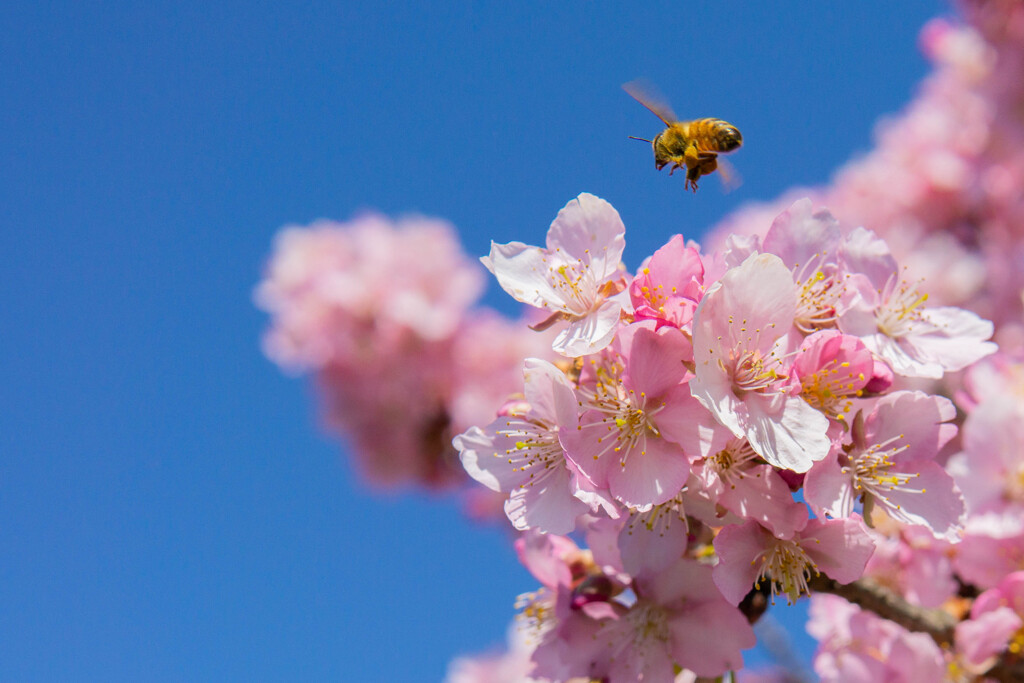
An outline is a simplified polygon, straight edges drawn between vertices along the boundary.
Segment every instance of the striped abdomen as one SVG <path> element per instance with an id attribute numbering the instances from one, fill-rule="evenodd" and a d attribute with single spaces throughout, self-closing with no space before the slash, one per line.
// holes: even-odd
<path id="1" fill-rule="evenodd" d="M 686 135 L 700 151 L 719 152 L 730 152 L 742 146 L 742 136 L 739 130 L 731 124 L 723 120 L 714 118 L 705 118 L 687 122 L 686 127 Z"/>

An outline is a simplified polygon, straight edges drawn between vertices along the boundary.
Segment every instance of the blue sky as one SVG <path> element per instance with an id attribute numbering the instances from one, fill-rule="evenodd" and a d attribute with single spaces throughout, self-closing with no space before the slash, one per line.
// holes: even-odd
<path id="1" fill-rule="evenodd" d="M 443 216 L 458 225 L 469 253 L 485 254 L 489 240 L 539 242 L 558 209 L 582 190 L 604 197 L 619 209 L 627 226 L 627 265 L 634 266 L 676 231 L 692 238 L 743 202 L 773 198 L 792 185 L 823 183 L 838 165 L 869 146 L 876 118 L 901 108 L 928 67 L 916 49 L 916 34 L 927 18 L 950 11 L 942 2 L 645 3 L 644 7 L 605 2 L 378 3 L 8 2 L 0 6 L 0 286 L 5 302 L 0 352 L 0 680 L 338 679 L 352 681 L 440 681 L 450 658 L 501 642 L 516 594 L 534 588 L 499 530 L 468 524 L 451 501 L 412 492 L 385 494 L 363 491 L 337 443 L 319 433 L 307 382 L 284 377 L 258 350 L 265 319 L 250 302 L 273 236 L 283 224 L 349 216 L 362 208 Z M 726 196 L 707 178 L 696 196 L 683 191 L 683 179 L 654 171 L 649 147 L 627 138 L 657 133 L 658 121 L 621 91 L 620 84 L 641 75 L 658 84 L 682 117 L 724 117 L 742 129 L 746 144 L 733 158 L 745 184 Z M 486 301 L 512 312 L 511 303 L 492 285 Z"/>

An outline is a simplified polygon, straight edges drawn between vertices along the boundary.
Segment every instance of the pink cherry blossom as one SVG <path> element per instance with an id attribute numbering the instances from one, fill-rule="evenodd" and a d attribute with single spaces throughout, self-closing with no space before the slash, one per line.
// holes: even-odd
<path id="1" fill-rule="evenodd" d="M 945 372 L 960 370 L 996 350 L 995 344 L 987 341 L 993 334 L 992 324 L 967 310 L 951 307 L 925 308 L 928 297 L 915 286 L 901 280 L 896 262 L 884 242 L 869 230 L 859 228 L 851 233 L 843 244 L 841 255 L 847 270 L 857 274 L 848 281 L 848 307 L 838 320 L 841 331 L 860 337 L 870 350 L 889 363 L 897 374 L 909 377 L 941 378 Z"/>
<path id="2" fill-rule="evenodd" d="M 1024 458 L 1020 457 L 1024 449 L 1024 401 L 994 391 L 988 399 L 976 406 L 965 421 L 963 429 L 963 451 L 951 457 L 947 466 L 961 488 L 970 511 L 976 513 L 1003 509 L 1008 506 L 1024 507 Z"/>
<path id="3" fill-rule="evenodd" d="M 534 667 L 531 658 L 533 647 L 526 636 L 525 631 L 514 626 L 507 631 L 508 650 L 501 652 L 496 652 L 470 657 L 458 657 L 450 663 L 444 683 L 534 683 L 535 680 L 528 675 Z"/>
<path id="4" fill-rule="evenodd" d="M 373 481 L 447 485 L 474 478 L 483 494 L 506 493 L 504 512 L 522 534 L 515 547 L 542 588 L 520 597 L 515 658 L 461 663 L 452 673 L 469 678 L 693 683 L 741 664 L 740 649 L 754 641 L 738 604 L 756 586 L 795 601 L 819 571 L 845 584 L 865 574 L 881 589 L 959 618 L 954 646 L 935 642 L 834 597 L 814 596 L 810 629 L 822 642 L 814 665 L 824 681 L 973 680 L 998 661 L 1012 663 L 1024 646 L 1024 306 L 1024 124 L 1024 4 L 1005 0 L 960 2 L 970 26 L 933 21 L 922 34 L 922 46 L 935 67 L 909 108 L 879 125 L 876 149 L 846 166 L 829 187 L 795 192 L 728 217 L 709 254 L 677 235 L 644 261 L 632 281 L 622 265 L 625 227 L 609 203 L 584 193 L 558 213 L 544 248 L 495 243 L 484 262 L 510 294 L 549 315 L 532 327 L 558 334 L 553 349 L 575 359 L 564 371 L 542 360 L 553 345 L 521 324 L 469 308 L 480 292 L 480 275 L 439 221 L 362 218 L 347 227 L 325 224 L 284 232 L 255 298 L 272 316 L 265 352 L 288 370 L 313 372 L 327 425 L 343 434 Z M 997 357 L 990 338 L 1019 351 Z M 590 549 L 557 534 L 575 529 Z M 455 443 L 465 470 L 455 469 Z"/>
<path id="5" fill-rule="evenodd" d="M 1002 351 L 985 358 L 972 366 L 965 372 L 962 386 L 955 399 L 959 407 L 966 412 L 971 414 L 978 405 L 990 401 L 994 404 L 1016 404 L 1024 401 L 1024 361 L 1015 354 L 1009 354 Z"/>
<path id="6" fill-rule="evenodd" d="M 703 294 L 704 268 L 699 252 L 694 246 L 688 246 L 680 235 L 675 235 L 669 242 L 659 249 L 644 263 L 631 283 L 629 290 L 636 320 L 650 319 L 681 328 L 689 328 L 695 310 Z"/>
<path id="7" fill-rule="evenodd" d="M 1007 506 L 998 511 L 969 514 L 966 519 L 963 539 L 956 547 L 956 552 L 953 559 L 957 574 L 965 581 L 982 589 L 994 587 L 1008 574 L 1024 569 L 1024 508 L 1017 506 Z"/>
<path id="8" fill-rule="evenodd" d="M 575 480 L 579 475 L 574 465 L 567 460 L 559 439 L 560 429 L 575 429 L 577 422 L 577 400 L 571 384 L 562 372 L 546 361 L 527 359 L 524 369 L 526 405 L 515 407 L 483 430 L 475 427 L 454 438 L 453 445 L 459 452 L 462 463 L 471 477 L 493 490 L 510 493 L 504 509 L 516 530 L 535 528 L 545 532 L 564 534 L 574 530 L 576 517 L 590 509 L 572 493 L 579 487 Z"/>
<path id="9" fill-rule="evenodd" d="M 955 577 L 951 555 L 955 547 L 946 541 L 936 538 L 928 529 L 918 526 L 903 526 L 891 523 L 876 524 L 876 529 L 869 531 L 877 547 L 866 568 L 865 573 L 879 583 L 893 588 L 910 602 L 928 608 L 937 608 L 956 595 L 959 586 Z M 885 531 L 888 535 L 878 532 Z"/>
<path id="10" fill-rule="evenodd" d="M 720 596 L 711 578 L 711 568 L 689 559 L 682 559 L 659 573 L 641 575 L 635 582 L 636 601 L 616 619 L 604 621 L 594 637 L 610 655 L 607 675 L 609 683 L 630 683 L 641 680 L 645 683 L 672 683 L 675 677 L 674 666 L 678 665 L 699 675 L 713 677 L 742 666 L 741 650 L 755 645 L 755 636 L 745 617 Z"/>
<path id="11" fill-rule="evenodd" d="M 853 400 L 869 393 L 884 391 L 892 382 L 892 372 L 886 365 L 875 358 L 860 339 L 832 330 L 822 330 L 805 338 L 792 366 L 792 380 L 798 392 L 812 406 L 818 409 L 830 419 L 848 427 L 848 415 L 853 405 Z"/>
<path id="12" fill-rule="evenodd" d="M 860 577 L 875 545 L 858 519 L 826 520 L 810 519 L 804 527 L 788 539 L 778 538 L 755 522 L 726 527 L 715 537 L 714 548 L 720 559 L 714 570 L 715 583 L 729 602 L 737 605 L 753 587 L 759 587 L 762 581 L 770 582 L 772 596 L 785 595 L 790 603 L 809 592 L 807 581 L 822 572 L 840 583 L 848 583 Z"/>
<path id="13" fill-rule="evenodd" d="M 778 256 L 768 254 L 749 256 L 740 266 L 730 269 L 704 297 L 697 312 L 693 337 L 696 378 L 690 383 L 693 395 L 725 426 L 737 437 L 745 437 L 755 451 L 774 466 L 804 472 L 828 453 L 827 418 L 800 397 L 789 394 L 783 386 L 790 369 L 786 346 L 796 313 L 796 287 L 790 271 Z"/>
<path id="14" fill-rule="evenodd" d="M 570 458 L 596 487 L 608 489 L 614 498 L 628 507 L 645 510 L 674 498 L 689 477 L 690 461 L 680 442 L 695 440 L 703 409 L 691 396 L 685 381 L 689 374 L 682 360 L 689 355 L 689 344 L 682 333 L 669 326 L 655 333 L 652 321 L 629 325 L 620 332 L 613 346 L 586 363 L 579 390 L 582 412 L 578 432 L 564 434 L 563 442 Z"/>
<path id="15" fill-rule="evenodd" d="M 255 293 L 256 304 L 273 316 L 273 325 L 263 340 L 268 356 L 289 369 L 317 368 L 339 358 L 345 359 L 359 351 L 360 328 L 372 325 L 375 343 L 397 353 L 404 338 L 411 333 L 415 338 L 431 341 L 449 338 L 461 323 L 463 315 L 483 292 L 483 272 L 463 253 L 451 225 L 441 220 L 411 217 L 394 222 L 383 216 L 366 214 L 346 224 L 323 220 L 307 227 L 287 227 L 276 237 L 274 253 L 266 268 L 266 274 Z"/>
<path id="16" fill-rule="evenodd" d="M 628 305 L 620 262 L 625 245 L 624 235 L 625 229 L 617 211 L 608 202 L 584 192 L 561 210 L 548 231 L 546 248 L 533 247 L 519 242 L 504 244 L 492 243 L 490 255 L 480 259 L 495 276 L 503 289 L 519 301 L 550 311 L 549 323 L 564 319 L 570 324 L 556 338 L 552 348 L 565 356 L 580 356 L 596 352 L 611 342 L 622 310 Z"/>
<path id="17" fill-rule="evenodd" d="M 745 520 L 755 520 L 781 538 L 790 537 L 807 523 L 808 514 L 805 506 L 793 500 L 792 493 L 783 478 L 770 466 L 760 462 L 757 455 L 746 440 L 734 437 L 715 453 L 694 465 L 694 476 L 700 482 L 702 491 L 719 505 Z"/>
<path id="18" fill-rule="evenodd" d="M 681 493 L 676 497 L 645 512 L 634 512 L 624 519 L 616 541 L 621 560 L 621 567 L 631 575 L 638 575 L 643 568 L 658 572 L 666 569 L 685 554 L 688 543 L 688 524 L 685 505 Z"/>
<path id="19" fill-rule="evenodd" d="M 1024 640 L 1024 572 L 1017 571 L 1006 575 L 997 585 L 978 596 L 971 608 L 969 619 L 956 626 L 955 643 L 957 652 L 968 669 L 976 673 L 984 673 L 1009 646 L 1019 653 Z"/>
<path id="20" fill-rule="evenodd" d="M 591 553 L 581 549 L 569 538 L 530 531 L 516 541 L 516 550 L 521 562 L 543 584 L 540 590 L 520 596 L 516 604 L 521 610 L 517 616 L 518 627 L 525 631 L 529 642 L 535 646 L 532 657 L 535 667 L 532 674 L 543 679 L 562 681 L 578 676 L 599 675 L 608 668 L 608 652 L 595 637 L 605 619 L 616 618 L 623 606 L 610 600 L 624 588 L 614 580 L 603 574 L 594 563 Z"/>
<path id="21" fill-rule="evenodd" d="M 959 668 L 976 675 L 984 674 L 995 664 L 999 656 L 1008 649 L 1008 645 L 1016 639 L 1014 637 L 1024 624 L 1024 619 L 1012 609 L 1008 607 L 999 607 L 958 623 L 955 629 L 955 644 Z M 1019 650 L 1020 642 L 1013 642 L 1014 649 Z"/>
<path id="22" fill-rule="evenodd" d="M 955 417 L 955 406 L 947 399 L 918 392 L 900 391 L 878 399 L 867 418 L 859 411 L 850 431 L 851 443 L 833 451 L 828 458 L 815 465 L 808 474 L 805 485 L 806 499 L 813 507 L 836 517 L 849 517 L 858 498 L 868 506 L 878 506 L 894 519 L 906 524 L 927 526 L 936 536 L 952 541 L 959 540 L 964 510 L 962 498 L 950 475 L 934 461 L 939 451 L 955 434 L 956 427 L 946 423 Z"/>

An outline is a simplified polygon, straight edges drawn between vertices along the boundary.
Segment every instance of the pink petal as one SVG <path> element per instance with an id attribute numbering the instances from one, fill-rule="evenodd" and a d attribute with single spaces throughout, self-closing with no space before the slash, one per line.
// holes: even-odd
<path id="1" fill-rule="evenodd" d="M 770 530 L 777 538 L 790 538 L 808 522 L 807 506 L 794 501 L 789 487 L 777 472 L 768 465 L 758 465 L 746 471 L 744 477 L 735 481 L 735 486 L 726 488 L 719 500 L 720 504 L 745 519 L 753 520 Z"/>
<path id="2" fill-rule="evenodd" d="M 800 397 L 776 396 L 749 396 L 745 402 L 749 412 L 746 429 L 746 435 L 753 449 L 772 465 L 800 473 L 808 471 L 815 462 L 824 458 L 830 450 L 831 442 L 827 435 L 829 420 Z"/>
<path id="3" fill-rule="evenodd" d="M 796 201 L 785 211 L 775 218 L 763 242 L 765 251 L 779 255 L 790 268 L 803 265 L 820 258 L 824 254 L 834 254 L 841 236 L 837 220 L 827 211 L 821 210 L 814 212 L 812 201 L 808 198 L 803 198 Z"/>
<path id="4" fill-rule="evenodd" d="M 748 522 L 742 525 L 724 527 L 714 541 L 714 548 L 721 561 L 713 569 L 714 583 L 728 602 L 734 605 L 739 604 L 751 589 L 758 575 L 760 568 L 755 559 L 772 541 L 771 536 L 766 534 L 756 522 Z"/>
<path id="5" fill-rule="evenodd" d="M 616 458 L 605 458 L 613 461 L 608 470 L 609 488 L 613 496 L 627 506 L 643 511 L 654 505 L 663 503 L 676 496 L 682 488 L 689 476 L 690 464 L 679 446 L 658 438 L 648 437 L 643 443 L 633 448 L 623 468 Z"/>
<path id="6" fill-rule="evenodd" d="M 560 249 L 573 260 L 579 258 L 590 264 L 597 281 L 605 280 L 618 269 L 625 246 L 624 234 L 625 228 L 618 213 L 610 203 L 589 193 L 582 193 L 563 208 L 550 226 L 547 237 L 547 245 L 550 250 Z"/>
<path id="7" fill-rule="evenodd" d="M 843 473 L 836 453 L 832 453 L 824 459 L 814 464 L 807 474 L 804 483 L 804 495 L 807 502 L 817 512 L 821 511 L 838 518 L 848 518 L 853 512 L 856 498 L 853 486 L 852 475 Z"/>
<path id="8" fill-rule="evenodd" d="M 548 261 L 549 257 L 542 249 L 517 242 L 498 244 L 492 241 L 490 256 L 480 260 L 495 276 L 502 288 L 516 300 L 536 307 L 562 311 L 568 310 L 564 305 L 557 304 L 563 300 L 563 294 L 553 287 L 546 276 L 549 268 Z"/>
<path id="9" fill-rule="evenodd" d="M 627 387 L 652 398 L 659 396 L 678 384 L 685 378 L 687 371 L 681 360 L 688 354 L 688 343 L 683 334 L 671 328 L 665 328 L 665 332 L 659 333 L 647 328 L 642 328 L 635 331 L 630 344 L 625 382 Z"/>
<path id="10" fill-rule="evenodd" d="M 756 644 L 756 638 L 746 618 L 737 610 L 723 600 L 694 605 L 668 622 L 671 632 L 671 653 L 679 664 L 700 676 L 714 677 L 722 675 L 725 671 L 742 669 L 743 663 L 742 650 L 752 647 Z"/>
<path id="11" fill-rule="evenodd" d="M 591 312 L 583 318 L 570 321 L 568 327 L 560 332 L 552 346 L 555 351 L 567 357 L 578 357 L 594 353 L 606 347 L 613 339 L 620 318 L 621 306 L 617 300 L 609 299 L 601 303 L 597 310 Z"/>
<path id="12" fill-rule="evenodd" d="M 886 442 L 889 438 L 903 435 L 899 444 L 909 446 L 895 457 L 896 463 L 932 459 L 956 432 L 939 427 L 956 416 L 956 409 L 952 402 L 943 397 L 930 395 L 917 391 L 898 391 L 879 399 L 865 423 L 865 434 L 869 443 Z"/>
<path id="13" fill-rule="evenodd" d="M 941 466 L 934 462 L 925 461 L 912 464 L 902 471 L 917 474 L 907 485 L 916 489 L 923 489 L 922 493 L 895 490 L 886 494 L 886 510 L 891 517 L 906 524 L 926 526 L 937 537 L 953 542 L 960 541 L 965 510 L 963 499 L 956 487 L 952 478 Z"/>
<path id="14" fill-rule="evenodd" d="M 890 277 L 897 272 L 898 266 L 889 249 L 887 244 L 873 232 L 862 227 L 858 227 L 848 234 L 840 248 L 840 257 L 850 272 L 864 274 L 871 282 L 874 288 L 880 290 L 885 286 Z"/>
<path id="15" fill-rule="evenodd" d="M 544 533 L 557 534 L 569 534 L 575 529 L 577 517 L 589 511 L 590 507 L 584 502 L 573 496 L 569 483 L 569 472 L 564 466 L 556 470 L 551 470 L 537 485 L 531 484 L 513 490 L 504 506 L 505 513 L 516 529 L 521 531 L 532 528 Z"/>
<path id="16" fill-rule="evenodd" d="M 641 513 L 634 513 L 627 521 L 618 536 L 618 544 L 623 569 L 633 577 L 643 573 L 653 573 L 660 572 L 679 560 L 686 551 L 688 540 L 687 522 L 674 512 L 659 510 L 657 522 L 648 527 L 649 516 Z"/>
<path id="17" fill-rule="evenodd" d="M 849 519 L 823 520 L 811 519 L 801 534 L 801 546 L 810 558 L 817 564 L 818 568 L 830 577 L 842 584 L 850 583 L 863 575 L 864 569 L 874 550 L 874 543 L 858 519 Z"/>
<path id="18" fill-rule="evenodd" d="M 532 411 L 536 416 L 565 428 L 575 428 L 578 416 L 578 403 L 571 383 L 562 371 L 547 361 L 534 358 L 529 358 L 524 361 L 524 393 Z"/>
<path id="19" fill-rule="evenodd" d="M 977 618 L 962 622 L 955 627 L 955 638 L 956 650 L 972 665 L 983 669 L 990 659 L 995 657 L 1005 650 L 1009 640 L 1017 630 L 1024 626 L 1024 620 L 1011 609 L 1007 607 L 1000 607 Z"/>

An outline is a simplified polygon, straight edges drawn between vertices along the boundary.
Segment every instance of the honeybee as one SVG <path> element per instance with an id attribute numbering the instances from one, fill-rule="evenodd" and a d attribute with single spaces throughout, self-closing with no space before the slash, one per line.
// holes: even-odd
<path id="1" fill-rule="evenodd" d="M 686 168 L 686 188 L 696 192 L 699 177 L 712 173 L 722 165 L 721 171 L 725 180 L 729 180 L 725 162 L 717 158 L 719 154 L 734 151 L 742 145 L 742 135 L 736 127 L 722 119 L 706 118 L 680 122 L 670 107 L 647 85 L 639 81 L 632 81 L 621 86 L 626 92 L 654 114 L 666 125 L 666 129 L 650 140 L 633 136 L 629 138 L 652 143 L 657 170 L 671 164 L 670 175 L 678 168 Z"/>

